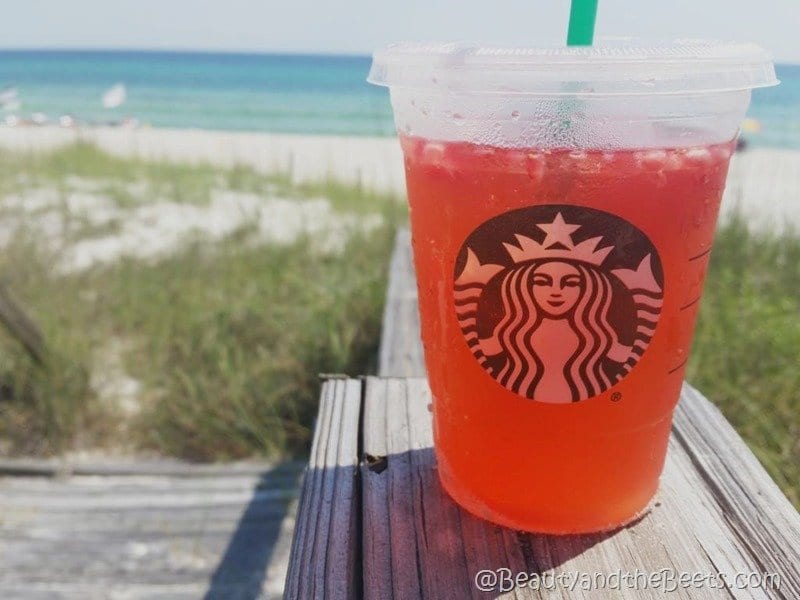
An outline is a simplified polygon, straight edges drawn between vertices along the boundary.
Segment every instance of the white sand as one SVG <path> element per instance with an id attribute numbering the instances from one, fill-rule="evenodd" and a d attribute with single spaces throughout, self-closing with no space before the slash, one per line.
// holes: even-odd
<path id="1" fill-rule="evenodd" d="M 316 249 L 322 252 L 336 252 L 342 249 L 349 232 L 357 228 L 363 231 L 370 230 L 381 223 L 379 215 L 361 216 L 336 214 L 328 201 L 323 198 L 305 200 L 287 199 L 275 197 L 265 198 L 255 195 L 229 191 L 219 191 L 212 194 L 211 202 L 207 205 L 180 204 L 166 201 L 149 204 L 130 211 L 126 211 L 121 231 L 99 238 L 83 240 L 72 246 L 63 258 L 63 270 L 72 271 L 82 270 L 99 263 L 112 262 L 122 257 L 150 258 L 168 255 L 181 243 L 192 236 L 205 240 L 220 240 L 242 227 L 251 226 L 258 230 L 260 241 L 276 244 L 289 244 L 302 235 L 309 235 L 317 244 Z"/>
<path id="2" fill-rule="evenodd" d="M 99 264 L 107 264 L 123 258 L 151 259 L 169 255 L 187 240 L 196 239 L 218 241 L 244 227 L 253 228 L 256 241 L 275 244 L 289 244 L 302 235 L 309 235 L 315 250 L 323 253 L 340 252 L 352 232 L 372 230 L 382 223 L 378 214 L 366 215 L 337 213 L 326 198 L 288 199 L 272 195 L 264 196 L 227 190 L 213 190 L 209 204 L 176 203 L 167 199 L 157 199 L 134 208 L 120 208 L 112 199 L 99 193 L 72 191 L 63 194 L 53 188 L 33 188 L 20 195 L 12 194 L 0 199 L 0 208 L 6 212 L 0 222 L 0 248 L 6 245 L 21 228 L 32 231 L 61 256 L 57 268 L 62 273 L 78 272 Z M 100 235 L 77 236 L 81 227 L 99 229 Z M 95 187 L 85 182 L 80 182 L 83 189 Z M 103 234 L 103 226 L 115 226 Z"/>
<path id="3" fill-rule="evenodd" d="M 281 135 L 277 134 L 224 132 L 196 130 L 102 128 L 75 130 L 47 127 L 12 128 L 0 127 L 0 148 L 24 150 L 47 150 L 81 140 L 93 143 L 113 155 L 175 162 L 206 163 L 223 166 L 242 165 L 251 166 L 262 172 L 287 172 L 295 182 L 319 181 L 332 178 L 345 183 L 358 183 L 369 189 L 405 194 L 405 187 L 402 157 L 398 141 L 393 138 Z M 788 224 L 800 230 L 800 151 L 756 148 L 734 156 L 722 208 L 723 216 L 739 209 L 755 227 L 774 230 Z"/>
<path id="4" fill-rule="evenodd" d="M 287 172 L 295 182 L 321 181 L 330 178 L 345 183 L 358 183 L 369 189 L 404 193 L 404 171 L 399 144 L 395 138 L 284 135 L 276 134 L 142 128 L 138 129 L 110 128 L 66 129 L 55 127 L 34 127 L 16 128 L 0 127 L 0 147 L 19 150 L 48 150 L 80 141 L 91 142 L 111 154 L 123 157 L 139 157 L 151 160 L 191 163 L 208 163 L 220 166 L 250 166 L 264 173 Z"/>
<path id="5" fill-rule="evenodd" d="M 782 231 L 787 227 L 800 232 L 800 151 L 757 148 L 734 154 L 731 162 L 726 190 L 723 197 L 722 212 L 723 219 L 737 210 L 747 219 L 752 228 L 765 231 Z"/>

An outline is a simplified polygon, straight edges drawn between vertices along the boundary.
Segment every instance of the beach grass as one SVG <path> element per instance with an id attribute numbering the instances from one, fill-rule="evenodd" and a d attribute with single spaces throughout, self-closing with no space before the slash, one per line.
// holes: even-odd
<path id="1" fill-rule="evenodd" d="M 0 452 L 49 455 L 77 448 L 99 446 L 127 452 L 150 452 L 196 460 L 218 460 L 303 453 L 309 441 L 321 373 L 367 374 L 374 371 L 390 249 L 396 226 L 405 222 L 403 203 L 394 198 L 335 183 L 294 186 L 285 175 L 265 176 L 245 167 L 180 166 L 114 158 L 83 144 L 47 154 L 0 154 L 0 193 L 6 195 L 49 186 L 66 192 L 77 183 L 113 198 L 121 209 L 133 209 L 157 198 L 205 206 L 216 188 L 294 199 L 325 198 L 338 213 L 354 215 L 380 214 L 381 226 L 352 233 L 338 251 L 320 253 L 306 236 L 284 244 L 263 243 L 247 223 L 221 240 L 189 239 L 172 253 L 157 260 L 124 259 L 67 275 L 54 270 L 59 251 L 22 229 L 0 255 L 0 278 L 41 326 L 49 350 L 47 367 L 36 366 L 10 338 L 0 332 Z M 800 305 L 800 236 L 750 233 L 741 220 L 733 218 L 719 229 L 686 378 L 719 406 L 795 505 L 800 507 Z M 118 221 L 100 227 L 75 216 L 74 239 L 113 233 Z M 122 401 L 111 401 L 98 383 L 98 371 L 108 371 Z"/>
<path id="2" fill-rule="evenodd" d="M 0 193 L 23 193 L 36 186 L 52 187 L 64 193 L 72 189 L 88 186 L 111 197 L 123 208 L 131 208 L 160 199 L 167 199 L 172 202 L 204 205 L 208 203 L 214 190 L 222 188 L 230 190 L 262 194 L 267 193 L 301 199 L 324 197 L 338 211 L 375 212 L 377 207 L 386 208 L 387 195 L 332 180 L 324 183 L 292 183 L 290 177 L 284 173 L 264 174 L 244 165 L 236 165 L 228 169 L 206 164 L 186 164 L 151 161 L 116 157 L 101 151 L 92 144 L 80 142 L 63 149 L 52 152 L 34 153 L 0 152 Z"/>
<path id="3" fill-rule="evenodd" d="M 35 229 L 19 231 L 0 256 L 1 279 L 42 330 L 48 349 L 47 366 L 40 367 L 0 330 L 0 450 L 9 454 L 53 454 L 80 447 L 111 445 L 119 452 L 152 452 L 194 460 L 217 460 L 297 454 L 307 447 L 322 373 L 364 374 L 374 372 L 388 262 L 396 225 L 405 217 L 405 206 L 395 198 L 333 183 L 293 186 L 281 175 L 265 176 L 239 168 L 227 170 L 206 166 L 157 165 L 113 158 L 83 144 L 46 155 L 0 157 L 1 170 L 13 180 L 3 191 L 8 194 L 47 186 L 67 190 L 76 184 L 108 196 L 113 189 L 131 190 L 120 208 L 133 208 L 147 201 L 147 193 L 157 188 L 167 201 L 206 204 L 213 190 L 223 188 L 295 199 L 324 198 L 337 211 L 359 217 L 380 216 L 377 227 L 351 229 L 339 248 L 324 250 L 306 234 L 283 244 L 260 241 L 256 224 L 246 223 L 218 241 L 188 238 L 174 253 L 156 260 L 125 259 L 74 273 L 57 273 L 60 250 L 37 240 Z M 113 234 L 113 227 L 95 231 L 77 215 L 72 237 Z M 187 184 L 179 197 L 171 192 Z"/>
<path id="4" fill-rule="evenodd" d="M 168 198 L 173 202 L 203 204 L 208 202 L 210 191 L 222 182 L 226 174 L 216 168 L 203 164 L 192 165 L 174 164 L 118 158 L 99 150 L 92 144 L 80 142 L 63 149 L 51 152 L 33 153 L 3 153 L 0 163 L 0 190 L 5 192 L 22 191 L 35 186 L 51 186 L 64 192 L 77 183 L 88 183 L 111 196 L 124 207 L 129 207 L 161 197 Z M 269 178 L 258 176 L 258 183 L 263 186 Z M 131 184 L 138 184 L 139 190 L 131 190 Z"/>
<path id="5" fill-rule="evenodd" d="M 796 507 L 800 508 L 800 294 L 800 236 L 790 231 L 777 235 L 751 233 L 742 219 L 734 217 L 718 230 L 712 254 L 686 378 L 716 404 L 737 430 Z"/>

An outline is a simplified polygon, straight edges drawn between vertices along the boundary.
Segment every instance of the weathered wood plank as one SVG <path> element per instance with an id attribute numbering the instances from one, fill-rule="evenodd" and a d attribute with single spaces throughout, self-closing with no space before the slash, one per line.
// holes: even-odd
<path id="1" fill-rule="evenodd" d="M 538 573 L 567 580 L 576 573 L 641 573 L 642 579 L 653 573 L 666 573 L 663 585 L 681 574 L 711 574 L 733 583 L 740 574 L 779 573 L 780 589 L 754 587 L 728 590 L 710 587 L 679 587 L 670 596 L 677 598 L 795 598 L 800 580 L 796 567 L 800 562 L 800 517 L 785 508 L 762 481 L 765 492 L 750 499 L 751 487 L 742 490 L 761 515 L 739 529 L 736 524 L 737 515 L 719 503 L 719 494 L 707 484 L 708 475 L 695 467 L 697 457 L 685 448 L 684 441 L 673 438 L 656 505 L 649 514 L 635 525 L 610 533 L 581 536 L 555 536 L 518 533 L 489 524 L 461 510 L 446 496 L 437 480 L 428 406 L 432 399 L 425 379 L 367 379 L 364 418 L 364 453 L 385 458 L 382 470 L 362 465 L 364 505 L 364 574 L 365 598 L 452 598 L 485 597 L 472 583 L 479 570 L 509 569 L 513 573 Z M 726 459 L 725 468 L 738 472 L 754 459 L 745 447 L 737 447 Z M 622 589 L 620 598 L 663 597 L 663 589 Z M 524 587 L 514 590 L 517 598 L 545 598 L 549 594 Z M 596 589 L 572 597 L 605 598 L 610 590 Z M 707 428 L 704 432 L 722 438 L 721 430 Z M 730 438 L 724 444 L 742 443 Z M 749 477 L 760 476 L 750 470 Z M 491 598 L 503 590 L 495 589 Z"/>
<path id="2" fill-rule="evenodd" d="M 736 573 L 779 573 L 782 589 L 678 589 L 673 596 L 698 598 L 733 597 L 741 598 L 800 597 L 800 517 L 737 434 L 712 404 L 687 384 L 682 393 L 657 504 L 649 516 L 632 526 L 609 535 L 559 537 L 523 535 L 497 528 L 461 512 L 459 519 L 446 518 L 447 511 L 438 506 L 448 503 L 434 480 L 425 492 L 408 490 L 404 493 L 426 498 L 423 510 L 446 516 L 420 528 L 413 518 L 399 521 L 415 532 L 393 533 L 390 542 L 399 536 L 413 537 L 417 543 L 429 544 L 432 538 L 450 547 L 458 541 L 462 544 L 463 556 L 441 553 L 433 565 L 424 562 L 431 555 L 415 546 L 389 547 L 393 567 L 396 560 L 419 567 L 418 580 L 426 582 L 426 567 L 440 577 L 447 568 L 455 572 L 504 566 L 514 572 L 575 572 L 654 571 L 723 573 L 732 578 Z M 407 471 L 410 458 L 392 461 L 392 452 L 402 455 L 416 451 L 396 444 L 384 448 L 381 436 L 391 439 L 385 428 L 388 411 L 381 403 L 426 405 L 430 400 L 426 384 L 421 380 L 389 385 L 371 379 L 366 390 L 364 449 L 367 453 L 384 451 L 390 455 L 384 474 L 364 471 L 365 524 L 384 521 L 402 498 L 386 496 L 386 491 L 402 492 L 403 488 L 390 482 L 410 479 Z M 416 301 L 413 268 L 411 261 L 394 257 L 390 279 L 395 301 L 386 306 L 380 375 L 405 377 L 424 376 Z M 377 588 L 371 566 L 385 565 L 386 557 L 374 556 L 364 562 L 366 591 L 376 590 L 374 597 L 386 597 L 387 582 Z M 420 466 L 415 479 L 429 482 L 436 465 L 432 453 L 421 453 L 412 463 Z M 423 435 L 430 425 L 409 420 L 408 415 L 421 415 L 419 408 L 407 407 L 403 426 L 394 421 L 393 426 L 409 429 L 408 437 Z M 410 597 L 425 586 L 411 578 L 402 592 Z M 409 252 L 407 237 L 399 236 L 396 254 Z M 539 597 L 527 589 L 515 591 L 516 597 Z M 384 547 L 379 539 L 373 539 L 370 547 L 379 551 Z M 393 408 L 394 419 L 402 417 L 402 409 Z M 388 345 L 404 349 L 396 353 Z"/>
<path id="3" fill-rule="evenodd" d="M 285 598 L 295 599 L 328 598 L 360 598 L 360 573 L 357 564 L 360 554 L 361 537 L 359 531 L 360 509 L 360 491 L 357 485 L 359 426 L 361 406 L 362 384 L 356 380 L 335 379 L 324 382 L 309 463 L 304 476 L 289 569 L 285 589 Z"/>
<path id="4" fill-rule="evenodd" d="M 200 464 L 165 458 L 152 460 L 126 459 L 95 461 L 80 460 L 76 461 L 63 458 L 53 458 L 45 459 L 25 457 L 15 458 L 0 457 L 0 475 L 36 476 L 49 477 L 62 477 L 74 475 L 87 476 L 142 476 L 163 477 L 166 483 L 171 479 L 207 477 L 223 478 L 258 475 L 273 469 L 273 464 L 254 461 L 235 462 L 220 464 Z M 303 469 L 304 464 L 300 460 L 282 465 Z"/>
<path id="5" fill-rule="evenodd" d="M 692 467 L 698 474 L 714 500 L 713 507 L 727 523 L 739 543 L 756 562 L 761 570 L 778 572 L 786 575 L 781 591 L 788 597 L 800 598 L 800 516 L 778 486 L 768 475 L 756 457 L 718 409 L 687 383 L 684 387 L 675 416 L 672 441 L 681 444 L 692 463 Z"/>
<path id="6" fill-rule="evenodd" d="M 392 572 L 391 537 L 390 521 L 384 517 L 388 509 L 385 504 L 388 493 L 388 478 L 376 477 L 370 484 L 362 487 L 363 519 L 363 573 L 365 590 L 371 590 L 373 595 L 378 598 L 391 598 L 393 594 L 393 579 L 384 575 Z M 387 439 L 384 434 L 385 428 L 362 425 L 363 445 L 364 452 L 361 465 L 362 479 L 381 473 L 386 467 L 386 458 L 389 453 Z M 387 403 L 374 399 L 365 399 L 364 416 L 364 423 L 386 423 Z M 380 394 L 386 392 L 378 384 L 367 387 L 368 394 Z"/>
<path id="7" fill-rule="evenodd" d="M 415 280 L 410 235 L 408 229 L 403 229 L 398 232 L 390 266 L 390 276 L 383 318 L 382 336 L 379 354 L 378 374 L 385 375 L 424 376 L 424 361 L 421 344 L 419 340 L 419 319 L 417 305 L 417 289 Z"/>
<path id="8" fill-rule="evenodd" d="M 83 475 L 54 478 L 42 475 L 0 477 L 0 598 L 188 598 L 279 597 L 283 586 L 296 488 L 302 465 L 295 462 L 234 467 L 225 477 L 210 468 L 174 463 L 169 468 L 180 475 L 167 476 L 151 462 L 138 468 L 134 463 L 126 463 L 128 475 Z"/>

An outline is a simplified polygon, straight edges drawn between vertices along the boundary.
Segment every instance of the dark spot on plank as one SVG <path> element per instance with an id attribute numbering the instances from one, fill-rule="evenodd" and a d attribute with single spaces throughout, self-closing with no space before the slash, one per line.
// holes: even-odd
<path id="1" fill-rule="evenodd" d="M 370 471 L 374 472 L 379 474 L 386 470 L 388 463 L 388 456 L 376 456 L 369 454 L 364 454 L 364 459 Z"/>

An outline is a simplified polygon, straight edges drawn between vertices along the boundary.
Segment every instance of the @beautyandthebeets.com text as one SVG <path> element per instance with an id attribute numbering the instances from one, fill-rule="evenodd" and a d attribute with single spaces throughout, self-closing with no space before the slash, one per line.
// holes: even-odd
<path id="1" fill-rule="evenodd" d="M 699 572 L 679 571 L 667 568 L 651 572 L 639 570 L 630 571 L 620 570 L 609 572 L 582 572 L 578 571 L 552 572 L 514 572 L 508 568 L 479 570 L 474 577 L 474 584 L 479 592 L 507 592 L 519 588 L 528 588 L 534 590 L 556 590 L 579 591 L 608 590 L 659 590 L 665 592 L 673 592 L 679 589 L 759 589 L 780 590 L 780 575 L 776 573 L 744 572 L 731 573 L 715 572 Z"/>

